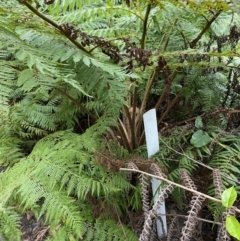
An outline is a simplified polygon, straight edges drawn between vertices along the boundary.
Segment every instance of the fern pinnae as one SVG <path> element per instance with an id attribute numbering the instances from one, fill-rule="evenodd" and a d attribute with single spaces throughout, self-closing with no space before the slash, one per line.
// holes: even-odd
<path id="1" fill-rule="evenodd" d="M 148 213 L 144 223 L 143 229 L 139 239 L 139 241 L 143 241 L 148 240 L 149 237 L 151 233 L 153 223 L 153 219 L 155 219 L 158 215 L 158 211 L 159 207 L 165 200 L 168 196 L 173 191 L 174 187 L 172 184 L 167 184 L 162 190 L 152 208 Z"/>
<path id="2" fill-rule="evenodd" d="M 175 216 L 172 220 L 170 225 L 169 226 L 168 230 L 167 241 L 171 241 L 173 237 L 172 238 L 174 231 L 174 227 L 175 229 L 176 222 L 178 218 L 178 216 Z"/>
<path id="3" fill-rule="evenodd" d="M 205 201 L 205 197 L 204 197 L 200 195 L 193 195 L 192 199 L 190 203 L 191 210 L 187 212 L 189 213 L 188 214 L 187 221 L 184 222 L 185 226 L 182 229 L 182 235 L 180 240 L 183 241 L 190 241 L 191 238 L 194 231 L 195 227 L 197 223 L 197 219 L 196 218 L 202 207 L 202 203 Z"/>
<path id="4" fill-rule="evenodd" d="M 166 174 L 164 174 L 168 172 L 167 171 L 166 167 L 162 166 L 162 170 L 156 163 L 151 163 L 150 168 L 151 172 L 155 175 L 161 177 L 166 178 Z"/>
<path id="5" fill-rule="evenodd" d="M 130 162 L 126 164 L 127 168 L 132 169 L 138 170 L 139 169 L 135 163 L 134 162 Z M 128 182 L 129 180 L 129 183 L 132 179 L 132 171 L 130 172 L 129 170 L 127 173 L 127 177 L 126 178 Z"/>
<path id="6" fill-rule="evenodd" d="M 198 222 L 196 218 L 198 214 L 202 208 L 202 205 L 206 198 L 200 195 L 193 194 L 192 199 L 190 203 L 190 207 L 191 207 L 190 211 L 188 211 L 188 214 L 187 221 L 184 222 L 184 226 L 182 229 L 182 235 L 180 240 L 183 241 L 190 241 L 193 232 L 197 223 Z M 185 169 L 181 168 L 179 172 L 180 176 L 180 178 L 183 182 L 185 186 L 193 190 L 197 190 L 196 186 L 187 173 Z"/>
<path id="7" fill-rule="evenodd" d="M 1 235 L 4 235 L 7 239 L 16 240 L 20 241 L 21 234 L 20 227 L 20 215 L 17 213 L 16 213 L 14 209 L 9 207 L 1 207 L 0 205 L 0 215 L 1 231 L 0 238 L 1 240 Z"/>
<path id="8" fill-rule="evenodd" d="M 219 169 L 215 168 L 213 170 L 213 181 L 215 188 L 215 194 L 216 198 L 219 198 L 220 200 L 223 190 L 224 190 L 222 181 L 221 177 L 221 173 L 220 173 Z"/>
<path id="9" fill-rule="evenodd" d="M 179 169 L 179 176 L 181 180 L 182 180 L 185 186 L 193 190 L 197 190 L 197 187 L 196 186 L 192 180 L 189 176 L 187 172 L 184 168 L 180 168 L 182 169 Z"/>
<path id="10" fill-rule="evenodd" d="M 147 214 L 150 208 L 149 197 L 149 179 L 147 175 L 141 174 L 140 178 L 141 182 L 142 194 L 142 209 L 144 213 L 145 217 L 147 217 Z"/>

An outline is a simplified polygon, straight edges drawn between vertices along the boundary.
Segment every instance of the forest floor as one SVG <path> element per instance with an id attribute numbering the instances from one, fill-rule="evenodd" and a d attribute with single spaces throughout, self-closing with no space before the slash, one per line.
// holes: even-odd
<path id="1" fill-rule="evenodd" d="M 35 218 L 33 214 L 29 211 L 27 211 L 26 214 L 24 214 L 21 220 L 21 221 L 22 241 L 42 241 L 46 239 L 48 235 L 49 227 L 49 226 L 44 225 L 44 223 L 42 219 L 41 218 L 38 222 Z"/>

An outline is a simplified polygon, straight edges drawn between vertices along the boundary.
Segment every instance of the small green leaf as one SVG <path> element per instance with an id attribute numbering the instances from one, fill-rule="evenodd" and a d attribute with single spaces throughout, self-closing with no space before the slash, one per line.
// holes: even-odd
<path id="1" fill-rule="evenodd" d="M 27 57 L 27 53 L 23 50 L 22 49 L 18 51 L 15 55 L 15 56 L 18 60 L 22 61 Z"/>
<path id="2" fill-rule="evenodd" d="M 224 207 L 229 208 L 233 206 L 233 204 L 235 201 L 237 197 L 237 193 L 234 187 L 232 187 L 227 189 L 222 193 L 221 197 L 222 203 Z"/>
<path id="3" fill-rule="evenodd" d="M 85 92 L 80 83 L 73 79 L 67 78 L 63 78 L 62 80 L 66 83 L 70 85 L 76 89 L 78 90 L 85 95 L 89 97 L 93 97 L 91 96 Z M 66 77 L 68 77 L 67 75 Z"/>
<path id="4" fill-rule="evenodd" d="M 203 146 L 202 149 L 206 154 L 211 155 L 211 151 L 210 150 L 207 146 Z"/>
<path id="5" fill-rule="evenodd" d="M 35 60 L 32 55 L 29 55 L 29 57 L 27 61 L 27 65 L 29 68 L 30 70 L 35 63 Z"/>
<path id="6" fill-rule="evenodd" d="M 201 130 L 196 131 L 193 135 L 190 141 L 193 146 L 198 147 L 202 147 L 208 144 L 211 140 L 208 134 L 205 132 Z"/>
<path id="7" fill-rule="evenodd" d="M 89 67 L 91 62 L 90 63 L 90 58 L 89 57 L 85 57 L 84 55 L 83 60 L 84 64 Z"/>
<path id="8" fill-rule="evenodd" d="M 84 57 L 80 54 L 82 53 L 77 52 L 77 53 L 73 55 L 73 60 L 76 64 L 77 63 Z"/>
<path id="9" fill-rule="evenodd" d="M 203 126 L 202 118 L 199 116 L 195 119 L 195 127 L 199 129 L 201 129 Z"/>
<path id="10" fill-rule="evenodd" d="M 239 240 L 240 240 L 240 225 L 237 219 L 233 216 L 229 216 L 227 217 L 226 218 L 226 228 L 230 235 Z"/>

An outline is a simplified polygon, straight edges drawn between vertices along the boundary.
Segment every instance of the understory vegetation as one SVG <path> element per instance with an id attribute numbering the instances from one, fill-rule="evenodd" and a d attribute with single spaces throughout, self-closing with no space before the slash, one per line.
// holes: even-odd
<path id="1" fill-rule="evenodd" d="M 31 215 L 37 222 L 41 220 L 45 224 L 34 240 L 62 241 L 93 240 L 99 241 L 114 240 L 118 241 L 153 240 L 232 240 L 226 229 L 225 220 L 228 215 L 239 217 L 239 200 L 235 202 L 233 207 L 226 209 L 221 205 L 221 193 L 233 185 L 239 195 L 240 189 L 240 140 L 239 136 L 240 114 L 240 5 L 238 0 L 201 1 L 183 0 L 158 1 L 136 0 L 0 0 L 0 238 L 7 241 L 23 240 L 22 222 L 24 215 Z M 160 147 L 160 151 L 148 159 L 143 122 L 143 114 L 152 108 L 156 108 Z M 168 229 L 163 231 L 165 237 L 158 237 L 156 225 L 157 219 L 162 224 L 162 218 L 156 211 L 165 200 Z M 154 193 L 151 188 L 151 175 L 163 180 L 158 201 L 153 202 Z"/>

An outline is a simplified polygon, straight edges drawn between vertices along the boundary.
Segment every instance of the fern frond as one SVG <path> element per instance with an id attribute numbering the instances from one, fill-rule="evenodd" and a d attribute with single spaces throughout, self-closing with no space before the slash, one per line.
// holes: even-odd
<path id="1" fill-rule="evenodd" d="M 189 241 L 192 236 L 192 234 L 197 223 L 197 219 L 196 218 L 198 214 L 202 208 L 202 205 L 206 198 L 200 195 L 193 194 L 192 201 L 191 199 L 190 205 L 191 209 L 188 213 L 187 221 L 185 221 L 185 225 L 182 229 L 182 232 L 181 241 Z M 197 190 L 196 186 L 187 173 L 185 169 L 180 169 L 179 173 L 180 177 L 180 178 L 183 182 L 185 186 L 193 190 Z"/>
<path id="2" fill-rule="evenodd" d="M 5 236 L 6 240 L 15 240 L 19 241 L 21 240 L 20 221 L 20 216 L 14 209 L 8 208 L 4 208 L 2 205 L 0 208 L 0 223 L 1 225 L 0 238 Z"/>
<path id="3" fill-rule="evenodd" d="M 220 172 L 226 176 L 228 176 L 232 179 L 237 181 L 240 173 L 239 168 L 239 159 L 238 154 L 240 150 L 238 145 L 234 144 L 233 146 L 229 146 L 225 145 L 226 148 L 222 149 L 221 147 L 216 148 L 214 152 L 210 162 L 209 161 L 209 165 L 215 168 L 219 168 Z M 235 182 L 228 179 L 223 178 L 223 182 L 226 187 L 230 184 L 232 185 L 236 185 L 236 183 Z"/>
<path id="4" fill-rule="evenodd" d="M 149 237 L 152 229 L 153 219 L 157 217 L 158 214 L 157 211 L 161 205 L 172 191 L 173 191 L 174 187 L 172 184 L 167 184 L 161 191 L 161 192 L 158 197 L 151 210 L 147 213 L 147 218 L 146 216 L 142 232 L 139 238 L 140 241 L 148 240 Z"/>
<path id="5" fill-rule="evenodd" d="M 175 216 L 172 220 L 170 225 L 169 226 L 168 230 L 167 241 L 171 241 L 172 240 L 172 236 L 174 232 L 174 227 L 175 229 L 176 222 L 178 218 L 178 216 Z"/>
<path id="6" fill-rule="evenodd" d="M 196 217 L 200 211 L 202 207 L 203 202 L 205 201 L 205 197 L 204 197 L 200 195 L 193 195 L 192 199 L 190 203 L 191 210 L 189 211 L 188 212 L 187 222 L 186 220 L 185 225 L 182 229 L 182 235 L 180 240 L 183 241 L 189 241 L 191 238 L 195 228 L 197 221 Z"/>
<path id="7" fill-rule="evenodd" d="M 145 215 L 146 217 L 147 215 L 147 214 L 150 208 L 149 197 L 149 180 L 148 176 L 147 176 L 143 174 L 141 174 L 140 178 L 141 182 L 142 194 L 142 209 Z"/>
<path id="8" fill-rule="evenodd" d="M 130 163 L 127 163 L 127 168 L 132 169 L 138 170 L 138 168 L 136 164 L 132 162 L 128 162 Z M 129 181 L 129 183 L 132 179 L 132 172 L 127 172 L 127 181 Z M 144 178 L 143 176 L 142 178 Z"/>
<path id="9" fill-rule="evenodd" d="M 109 219 L 106 220 L 101 218 L 97 218 L 95 222 L 91 223 L 87 223 L 85 235 L 84 235 L 82 240 L 87 241 L 93 240 L 104 241 L 110 241 L 114 239 L 114 240 L 119 241 L 123 241 L 127 240 L 132 241 L 137 241 L 137 237 L 127 228 L 123 225 L 122 224 L 116 225 L 116 224 L 113 220 Z"/>
<path id="10" fill-rule="evenodd" d="M 193 190 L 197 190 L 197 187 L 196 186 L 192 180 L 189 176 L 186 170 L 182 168 L 179 171 L 179 176 L 180 178 L 183 182 L 186 187 Z"/>
<path id="11" fill-rule="evenodd" d="M 99 137 L 99 129 L 97 134 L 94 128 L 91 133 L 91 127 L 85 134 L 80 136 L 67 131 L 57 132 L 42 139 L 36 144 L 31 154 L 27 157 L 16 164 L 10 169 L 1 174 L 1 180 L 0 190 L 1 194 L 0 201 L 0 205 L 6 205 L 7 202 L 14 197 L 25 208 L 34 208 L 37 217 L 45 216 L 47 222 L 55 226 L 59 226 L 59 221 L 63 222 L 67 233 L 71 233 L 74 238 L 81 238 L 84 233 L 84 220 L 85 210 L 79 210 L 74 199 L 68 195 L 77 197 L 84 201 L 87 194 L 98 197 L 104 195 L 106 198 L 114 193 L 119 194 L 124 190 L 128 190 L 131 186 L 123 176 L 109 173 L 94 161 L 94 150 L 101 148 L 101 143 L 97 136 Z M 93 138 L 91 141 L 87 138 Z"/>
<path id="12" fill-rule="evenodd" d="M 220 200 L 223 191 L 223 189 L 224 191 L 222 182 L 221 178 L 221 175 L 219 169 L 215 169 L 217 168 L 213 169 L 213 181 L 215 188 L 215 194 L 216 198 L 219 198 Z"/>

